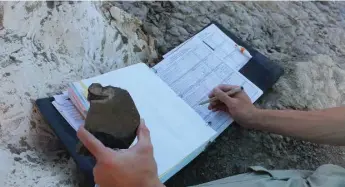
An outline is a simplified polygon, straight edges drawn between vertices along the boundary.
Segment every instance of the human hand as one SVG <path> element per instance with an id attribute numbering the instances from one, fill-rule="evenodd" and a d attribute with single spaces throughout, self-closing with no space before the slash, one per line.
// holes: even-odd
<path id="1" fill-rule="evenodd" d="M 105 146 L 82 126 L 78 129 L 77 136 L 84 145 L 96 159 L 96 164 L 93 170 L 94 179 L 95 183 L 102 187 L 156 187 L 165 186 L 158 180 L 157 166 L 153 156 L 153 149 L 150 137 L 150 133 L 142 119 L 137 131 L 138 142 L 133 146 L 128 149 L 124 149 L 116 151 Z"/>
<path id="2" fill-rule="evenodd" d="M 247 94 L 243 91 L 242 91 L 238 93 L 233 96 L 229 96 L 224 92 L 226 92 L 237 87 L 238 86 L 224 85 L 220 85 L 215 88 L 212 91 L 209 95 L 209 98 L 214 97 L 215 97 L 219 100 L 215 102 L 211 102 L 207 108 L 213 111 L 224 111 L 230 114 L 231 117 L 242 126 L 246 128 L 253 128 L 253 124 L 255 123 L 254 118 L 258 110 L 252 103 L 250 99 Z"/>

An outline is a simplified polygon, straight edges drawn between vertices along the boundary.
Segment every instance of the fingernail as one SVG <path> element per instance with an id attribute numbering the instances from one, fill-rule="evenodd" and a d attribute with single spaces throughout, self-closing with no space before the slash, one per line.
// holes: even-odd
<path id="1" fill-rule="evenodd" d="M 221 90 L 219 88 L 215 88 L 214 91 L 214 93 L 219 93 Z"/>
<path id="2" fill-rule="evenodd" d="M 141 124 L 145 124 L 145 120 L 142 118 L 141 117 L 140 122 Z"/>

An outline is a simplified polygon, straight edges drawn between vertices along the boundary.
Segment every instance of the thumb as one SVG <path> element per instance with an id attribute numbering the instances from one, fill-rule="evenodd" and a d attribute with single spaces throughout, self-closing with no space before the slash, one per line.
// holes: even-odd
<path id="1" fill-rule="evenodd" d="M 213 92 L 215 97 L 225 104 L 225 105 L 229 106 L 233 104 L 234 103 L 234 99 L 232 98 L 220 89 L 217 87 L 215 87 Z"/>
<path id="2" fill-rule="evenodd" d="M 141 122 L 137 130 L 137 136 L 138 140 L 136 144 L 133 148 L 139 150 L 147 150 L 147 148 L 152 148 L 152 145 L 150 136 L 150 132 L 146 125 L 145 126 L 145 122 L 142 118 L 141 121 Z"/>

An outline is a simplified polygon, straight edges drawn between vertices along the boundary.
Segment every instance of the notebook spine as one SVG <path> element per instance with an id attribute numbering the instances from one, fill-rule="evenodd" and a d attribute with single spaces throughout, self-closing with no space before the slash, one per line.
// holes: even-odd
<path id="1" fill-rule="evenodd" d="M 207 151 L 211 144 L 214 144 L 212 143 L 216 141 L 215 140 L 212 140 L 208 141 L 208 142 L 205 147 L 203 152 Z"/>

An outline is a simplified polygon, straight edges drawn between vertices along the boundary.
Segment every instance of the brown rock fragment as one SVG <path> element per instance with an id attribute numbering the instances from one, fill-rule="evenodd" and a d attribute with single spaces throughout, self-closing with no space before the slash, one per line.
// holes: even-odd
<path id="1" fill-rule="evenodd" d="M 140 121 L 139 113 L 136 108 L 135 104 L 127 90 L 111 86 L 103 87 L 99 83 L 94 83 L 89 87 L 88 92 L 88 99 L 90 103 L 90 108 L 87 115 L 85 122 L 85 128 L 90 132 L 97 138 L 106 146 L 110 148 L 117 149 L 124 149 L 128 148 L 136 137 L 136 130 L 139 125 Z M 78 151 L 83 154 L 88 152 L 83 148 Z"/>

